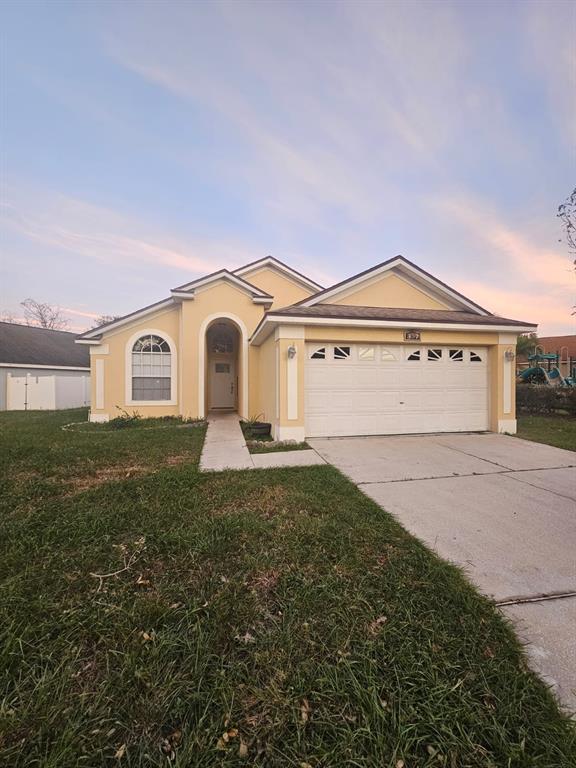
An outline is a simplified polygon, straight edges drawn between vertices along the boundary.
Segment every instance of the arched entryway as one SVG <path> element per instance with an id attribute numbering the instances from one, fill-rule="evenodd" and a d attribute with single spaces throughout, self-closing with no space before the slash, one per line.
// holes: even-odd
<path id="1" fill-rule="evenodd" d="M 226 313 L 206 318 L 200 330 L 199 391 L 199 411 L 201 416 L 205 416 L 209 411 L 237 411 L 241 417 L 246 418 L 247 402 L 247 364 L 248 345 L 246 328 L 240 319 Z"/>
<path id="2" fill-rule="evenodd" d="M 238 354 L 240 337 L 237 329 L 229 320 L 217 320 L 209 327 L 206 334 L 207 384 L 207 410 L 237 410 L 239 383 L 239 371 Z"/>

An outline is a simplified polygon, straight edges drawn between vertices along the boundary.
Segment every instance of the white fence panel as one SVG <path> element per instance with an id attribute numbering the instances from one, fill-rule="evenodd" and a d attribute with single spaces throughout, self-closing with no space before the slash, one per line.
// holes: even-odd
<path id="1" fill-rule="evenodd" d="M 9 376 L 7 382 L 7 406 L 8 410 L 51 410 L 55 409 L 55 377 L 49 376 L 45 377 L 41 376 L 32 376 L 28 375 L 24 377 L 17 377 Z"/>
<path id="2" fill-rule="evenodd" d="M 7 379 L 7 410 L 51 410 L 80 407 L 90 405 L 90 376 L 79 377 L 55 376 L 34 376 L 16 377 L 9 375 Z"/>
<path id="3" fill-rule="evenodd" d="M 84 376 L 82 377 L 54 377 L 56 380 L 56 398 L 55 405 L 56 409 L 73 408 L 85 406 L 90 404 L 90 394 L 89 377 Z"/>

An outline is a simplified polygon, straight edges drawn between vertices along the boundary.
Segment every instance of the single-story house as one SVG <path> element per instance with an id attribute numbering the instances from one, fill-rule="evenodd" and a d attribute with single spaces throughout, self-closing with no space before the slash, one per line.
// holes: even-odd
<path id="1" fill-rule="evenodd" d="M 0 410 L 5 410 L 9 407 L 19 409 L 27 404 L 26 391 L 29 385 L 38 385 L 38 380 L 51 377 L 55 382 L 40 381 L 39 387 L 42 391 L 42 401 L 48 403 L 47 408 L 68 407 L 82 404 L 76 395 L 76 391 L 82 393 L 82 386 L 62 386 L 58 392 L 58 383 L 65 379 L 84 379 L 87 383 L 90 375 L 90 359 L 88 350 L 75 344 L 76 334 L 69 332 L 49 329 L 8 322 L 0 322 Z M 9 401 L 10 397 L 9 387 L 16 384 L 16 380 L 22 380 L 22 388 L 13 386 L 11 391 L 13 403 Z"/>
<path id="2" fill-rule="evenodd" d="M 236 410 L 241 418 L 258 417 L 272 423 L 275 438 L 302 440 L 307 437 L 464 431 L 516 432 L 514 355 L 517 335 L 535 331 L 535 324 L 498 317 L 399 255 L 327 288 L 270 256 L 230 272 L 226 268 L 174 288 L 167 298 L 79 336 L 78 344 L 90 346 L 92 377 L 91 421 L 105 421 L 117 415 L 117 406 L 147 416 L 181 415 L 190 418 L 204 418 L 210 409 Z"/>

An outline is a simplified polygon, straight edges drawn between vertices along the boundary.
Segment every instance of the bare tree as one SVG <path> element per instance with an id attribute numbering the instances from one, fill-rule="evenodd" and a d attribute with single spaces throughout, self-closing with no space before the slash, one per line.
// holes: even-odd
<path id="1" fill-rule="evenodd" d="M 112 322 L 118 319 L 121 316 L 103 314 L 97 317 L 94 321 L 90 329 L 96 328 L 101 326 Z"/>
<path id="2" fill-rule="evenodd" d="M 65 329 L 68 325 L 68 321 L 64 316 L 62 310 L 58 307 L 45 303 L 38 302 L 30 297 L 20 303 L 24 308 L 24 317 L 27 325 L 33 325 L 48 329 L 58 330 Z"/>
<path id="3" fill-rule="evenodd" d="M 573 262 L 576 266 L 576 186 L 568 197 L 558 208 L 557 216 L 561 219 L 562 225 L 564 229 L 564 242 L 567 244 L 569 253 L 573 258 Z"/>
<path id="4" fill-rule="evenodd" d="M 568 251 L 572 259 L 575 272 L 576 270 L 576 186 L 563 203 L 558 206 L 557 216 L 561 220 L 564 231 L 564 241 L 568 247 Z M 572 315 L 576 315 L 576 304 L 573 308 Z"/>

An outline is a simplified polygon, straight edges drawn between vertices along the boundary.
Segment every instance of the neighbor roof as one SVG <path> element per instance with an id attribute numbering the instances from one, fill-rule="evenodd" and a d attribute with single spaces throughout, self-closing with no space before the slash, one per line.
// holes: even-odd
<path id="1" fill-rule="evenodd" d="M 0 322 L 0 364 L 12 364 L 17 365 L 89 368 L 90 364 L 89 351 L 85 348 L 75 344 L 76 334 L 64 331 L 46 329 L 13 323 Z"/>

